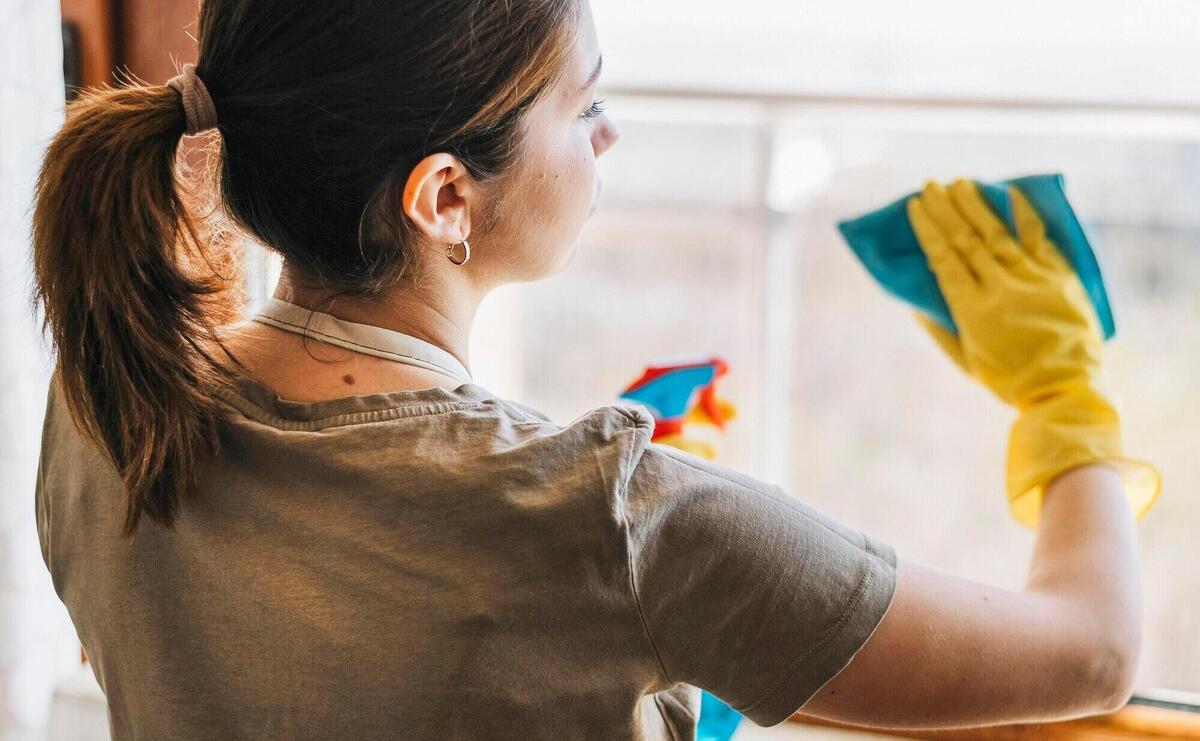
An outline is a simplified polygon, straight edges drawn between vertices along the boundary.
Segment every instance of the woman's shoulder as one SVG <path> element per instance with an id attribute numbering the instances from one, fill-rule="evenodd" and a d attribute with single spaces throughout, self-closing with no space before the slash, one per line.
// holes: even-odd
<path id="1" fill-rule="evenodd" d="M 558 423 L 533 405 L 508 399 L 495 398 L 489 406 L 490 412 L 504 418 L 499 426 L 510 447 L 506 452 L 520 456 L 531 471 L 543 471 L 567 480 L 585 481 L 595 477 L 610 496 L 620 497 L 642 456 L 650 444 L 654 429 L 654 418 L 644 408 L 619 404 L 605 404 L 588 409 L 566 423 Z"/>
<path id="2" fill-rule="evenodd" d="M 648 445 L 653 435 L 655 425 L 654 418 L 644 406 L 623 402 L 619 402 L 592 407 L 569 422 L 561 425 L 553 421 L 542 412 L 526 404 L 505 399 L 500 401 L 515 410 L 528 415 L 530 419 L 541 421 L 562 430 L 576 430 L 603 439 L 627 437 L 640 449 Z"/>

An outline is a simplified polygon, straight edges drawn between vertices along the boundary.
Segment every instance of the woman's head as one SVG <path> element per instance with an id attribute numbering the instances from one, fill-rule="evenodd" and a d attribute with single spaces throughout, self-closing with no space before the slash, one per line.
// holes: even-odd
<path id="1" fill-rule="evenodd" d="M 201 8 L 197 74 L 213 96 L 221 135 L 220 196 L 225 212 L 255 239 L 282 256 L 291 278 L 344 294 L 373 297 L 446 260 L 446 246 L 470 239 L 473 259 L 458 269 L 479 289 L 544 276 L 564 266 L 597 194 L 594 160 L 617 138 L 614 127 L 593 107 L 591 75 L 600 56 L 587 0 L 439 0 L 411 4 L 381 0 L 329 3 L 294 0 L 205 0 Z M 69 106 L 66 124 L 49 147 L 38 185 L 34 232 L 36 291 L 57 348 L 61 380 L 73 417 L 108 452 L 127 486 L 126 534 L 133 534 L 141 512 L 170 527 L 179 495 L 194 485 L 199 461 L 217 451 L 217 408 L 208 389 L 229 379 L 215 328 L 235 316 L 236 254 L 198 237 L 184 184 L 176 182 L 175 155 L 187 123 L 178 93 L 162 84 L 93 91 Z"/>
<path id="2" fill-rule="evenodd" d="M 367 293 L 380 290 L 430 253 L 437 256 L 472 231 L 476 272 L 504 261 L 525 271 L 519 278 L 538 277 L 538 263 L 552 262 L 577 235 L 595 187 L 593 162 L 608 126 L 578 118 L 592 103 L 579 88 L 598 56 L 589 8 L 582 0 L 315 3 L 292 0 L 208 0 L 201 11 L 198 71 L 217 103 L 224 150 L 221 185 L 230 214 L 243 226 L 286 260 L 291 271 L 327 287 Z M 525 212 L 531 202 L 541 207 L 537 213 Z"/>

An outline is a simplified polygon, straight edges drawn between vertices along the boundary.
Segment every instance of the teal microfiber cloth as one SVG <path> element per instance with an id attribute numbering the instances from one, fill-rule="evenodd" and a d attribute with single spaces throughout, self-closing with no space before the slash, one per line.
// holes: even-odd
<path id="1" fill-rule="evenodd" d="M 873 277 L 890 293 L 927 314 L 951 331 L 957 330 L 937 283 L 908 219 L 905 202 L 917 193 L 911 194 L 880 209 L 857 218 L 839 222 L 838 228 L 856 255 Z M 1062 173 L 1021 177 L 994 183 L 977 183 L 985 200 L 1015 236 L 1016 227 L 1007 186 L 1015 186 L 1025 196 L 1044 222 L 1047 234 L 1076 271 L 1094 306 L 1106 341 L 1115 335 L 1115 324 L 1100 268 L 1092 247 L 1066 195 Z"/>

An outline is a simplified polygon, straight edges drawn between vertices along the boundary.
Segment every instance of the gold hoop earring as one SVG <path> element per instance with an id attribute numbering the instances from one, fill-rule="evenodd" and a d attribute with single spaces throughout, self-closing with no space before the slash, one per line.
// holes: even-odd
<path id="1" fill-rule="evenodd" d="M 459 266 L 466 263 L 470 259 L 471 253 L 471 249 L 469 244 L 465 238 L 462 242 L 465 249 L 465 255 L 461 261 L 456 261 L 453 256 L 454 249 L 457 245 L 453 244 L 449 245 L 447 249 L 446 255 L 450 262 Z"/>

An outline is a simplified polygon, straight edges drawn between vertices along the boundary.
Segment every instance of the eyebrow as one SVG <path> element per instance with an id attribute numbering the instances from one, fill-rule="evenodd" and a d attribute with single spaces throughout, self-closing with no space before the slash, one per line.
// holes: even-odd
<path id="1" fill-rule="evenodd" d="M 597 81 L 601 73 L 603 62 L 603 56 L 601 55 L 598 60 L 595 68 L 588 79 L 581 88 L 581 92 L 587 90 L 591 85 Z"/>

